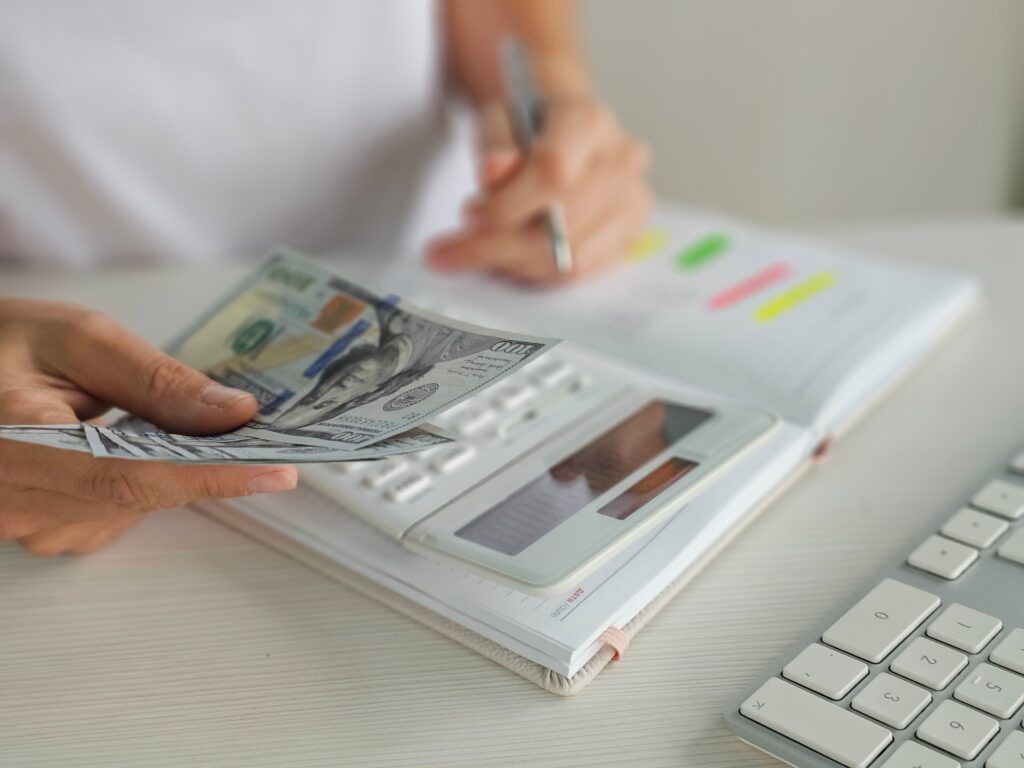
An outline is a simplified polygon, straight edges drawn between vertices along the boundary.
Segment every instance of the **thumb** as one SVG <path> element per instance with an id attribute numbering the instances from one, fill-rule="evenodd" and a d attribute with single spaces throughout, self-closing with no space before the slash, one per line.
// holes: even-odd
<path id="1" fill-rule="evenodd" d="M 481 186 L 488 189 L 497 186 L 510 176 L 520 164 L 521 157 L 506 110 L 499 101 L 489 101 L 480 108 L 477 123 L 477 143 L 479 158 L 479 179 Z"/>
<path id="2" fill-rule="evenodd" d="M 224 386 L 162 352 L 104 315 L 89 315 L 65 338 L 43 346 L 48 363 L 80 388 L 102 400 L 143 418 L 168 431 L 200 435 L 221 433 L 235 428 L 250 420 L 257 410 L 257 402 L 251 394 Z"/>

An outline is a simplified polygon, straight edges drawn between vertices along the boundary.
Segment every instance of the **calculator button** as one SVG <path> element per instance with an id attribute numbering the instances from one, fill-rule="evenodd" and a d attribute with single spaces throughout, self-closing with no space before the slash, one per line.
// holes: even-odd
<path id="1" fill-rule="evenodd" d="M 784 677 L 834 700 L 842 699 L 868 672 L 867 666 L 861 662 L 839 652 L 816 643 L 809 646 L 788 664 L 782 672 Z"/>
<path id="2" fill-rule="evenodd" d="M 384 491 L 385 498 L 392 502 L 404 502 L 424 491 L 431 486 L 431 481 L 427 476 L 416 473 L 412 473 L 399 478 L 386 487 Z"/>
<path id="3" fill-rule="evenodd" d="M 913 720 L 932 701 L 932 696 L 928 691 L 902 679 L 883 672 L 871 680 L 857 695 L 850 704 L 854 709 L 897 729 L 906 728 Z"/>
<path id="4" fill-rule="evenodd" d="M 967 657 L 963 654 L 926 638 L 918 637 L 892 661 L 890 668 L 898 674 L 935 690 L 943 690 L 968 663 Z"/>
<path id="5" fill-rule="evenodd" d="M 985 510 L 1009 519 L 1017 519 L 1024 516 L 1024 486 L 1002 480 L 992 480 L 972 498 L 972 505 L 980 509 Z"/>
<path id="6" fill-rule="evenodd" d="M 955 698 L 1001 719 L 1008 719 L 1018 710 L 1024 701 L 1024 677 L 988 664 L 982 663 L 967 676 L 954 691 Z"/>
<path id="7" fill-rule="evenodd" d="M 1020 564 L 1024 564 L 1024 528 L 1020 528 L 1014 531 L 1008 539 L 998 548 L 997 552 L 1000 557 L 1013 561 Z"/>
<path id="8" fill-rule="evenodd" d="M 431 463 L 431 468 L 437 472 L 442 473 L 450 472 L 465 464 L 472 459 L 476 452 L 471 446 L 461 445 L 447 447 L 436 455 Z"/>
<path id="9" fill-rule="evenodd" d="M 997 645 L 990 655 L 990 660 L 996 664 L 1024 675 L 1024 629 L 1014 629 L 1014 630 Z"/>
<path id="10" fill-rule="evenodd" d="M 998 633 L 1002 628 L 1002 623 L 999 619 L 958 604 L 950 604 L 927 629 L 927 635 L 969 653 L 979 653 Z"/>
<path id="11" fill-rule="evenodd" d="M 872 663 L 878 663 L 912 632 L 919 624 L 939 607 L 940 599 L 932 594 L 892 579 L 885 579 L 849 610 L 823 634 L 823 642 Z"/>
<path id="12" fill-rule="evenodd" d="M 919 569 L 950 580 L 958 578 L 965 570 L 978 559 L 978 551 L 973 548 L 937 535 L 932 535 L 916 549 L 911 554 L 908 559 L 909 564 Z"/>
<path id="13" fill-rule="evenodd" d="M 1024 768 L 1024 731 L 1013 731 L 1006 739 L 994 752 L 985 763 L 985 768 Z"/>
<path id="14" fill-rule="evenodd" d="M 471 435 L 477 432 L 485 426 L 496 416 L 492 410 L 483 408 L 470 408 L 459 414 L 451 423 L 452 429 L 463 435 Z"/>
<path id="15" fill-rule="evenodd" d="M 527 385 L 512 385 L 503 389 L 495 396 L 494 401 L 495 405 L 501 409 L 506 410 L 513 410 L 522 407 L 532 399 L 536 393 L 535 389 Z"/>
<path id="16" fill-rule="evenodd" d="M 986 548 L 990 546 L 1010 527 L 1006 521 L 976 510 L 968 508 L 964 508 L 955 514 L 942 528 L 941 533 L 947 537 L 977 548 Z"/>
<path id="17" fill-rule="evenodd" d="M 548 361 L 533 374 L 533 378 L 535 382 L 542 386 L 547 387 L 553 386 L 569 376 L 573 370 L 571 365 L 565 361 L 557 360 Z"/>
<path id="18" fill-rule="evenodd" d="M 404 471 L 406 466 L 405 462 L 400 460 L 390 459 L 378 463 L 378 466 L 365 474 L 362 479 L 362 483 L 369 488 L 378 488 L 392 480 Z"/>
<path id="19" fill-rule="evenodd" d="M 955 760 L 920 744 L 911 740 L 903 743 L 889 759 L 880 768 L 960 768 L 961 764 Z"/>
<path id="20" fill-rule="evenodd" d="M 740 711 L 742 715 L 807 747 L 849 768 L 865 768 L 893 741 L 890 731 L 852 712 L 778 678 L 771 678 L 742 704 Z"/>
<path id="21" fill-rule="evenodd" d="M 917 737 L 965 760 L 973 760 L 999 731 L 998 721 L 951 700 L 945 700 L 927 718 L 917 730 Z"/>
<path id="22" fill-rule="evenodd" d="M 1015 456 L 1011 461 L 1010 466 L 1011 471 L 1018 474 L 1024 475 L 1024 450 Z"/>
<path id="23" fill-rule="evenodd" d="M 327 465 L 330 469 L 340 474 L 346 475 L 355 474 L 363 470 L 372 466 L 376 462 L 372 461 L 349 461 L 333 463 Z"/>

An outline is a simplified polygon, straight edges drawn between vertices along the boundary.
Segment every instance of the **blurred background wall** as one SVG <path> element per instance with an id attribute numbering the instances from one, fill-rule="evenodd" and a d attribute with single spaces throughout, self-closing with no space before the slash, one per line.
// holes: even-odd
<path id="1" fill-rule="evenodd" d="M 773 223 L 791 224 L 1001 211 L 1024 204 L 1024 0 L 582 0 L 586 38 L 598 85 L 629 127 L 649 141 L 655 154 L 654 184 L 660 194 L 670 199 L 718 208 Z"/>

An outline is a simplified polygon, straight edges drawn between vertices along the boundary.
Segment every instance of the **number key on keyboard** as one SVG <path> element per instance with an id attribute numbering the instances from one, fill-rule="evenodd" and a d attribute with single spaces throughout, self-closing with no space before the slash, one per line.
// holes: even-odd
<path id="1" fill-rule="evenodd" d="M 1002 628 L 1002 622 L 996 618 L 961 605 L 954 603 L 938 616 L 927 629 L 928 636 L 972 654 L 980 652 L 998 633 Z"/>
<path id="2" fill-rule="evenodd" d="M 1009 525 L 1006 521 L 988 514 L 969 508 L 964 508 L 959 511 L 942 527 L 941 532 L 944 536 L 977 548 L 986 548 L 992 545 L 1007 529 Z"/>
<path id="3" fill-rule="evenodd" d="M 944 755 L 913 741 L 906 741 L 896 751 L 884 764 L 881 768 L 960 768 L 960 763 Z"/>
<path id="4" fill-rule="evenodd" d="M 996 664 L 1024 675 L 1024 629 L 1017 628 L 1004 638 L 993 650 L 989 659 Z"/>
<path id="5" fill-rule="evenodd" d="M 849 610 L 823 634 L 822 642 L 872 663 L 878 663 L 886 656 L 916 628 L 925 618 L 936 610 L 940 604 L 939 598 L 932 594 L 892 579 L 885 579 Z"/>
<path id="6" fill-rule="evenodd" d="M 866 768 L 893 739 L 890 731 L 852 712 L 778 678 L 771 678 L 741 705 L 740 712 L 744 716 L 850 768 Z"/>
<path id="7" fill-rule="evenodd" d="M 1024 731 L 1013 731 L 995 751 L 986 762 L 986 768 L 1024 768 Z"/>
<path id="8" fill-rule="evenodd" d="M 893 661 L 890 668 L 898 674 L 935 690 L 943 690 L 968 663 L 967 657 L 959 652 L 923 637 L 917 637 Z"/>
<path id="9" fill-rule="evenodd" d="M 868 674 L 868 667 L 860 661 L 814 642 L 788 664 L 783 671 L 784 677 L 834 700 L 840 700 L 864 677 Z"/>
<path id="10" fill-rule="evenodd" d="M 932 535 L 910 554 L 908 560 L 909 564 L 919 569 L 950 580 L 958 578 L 965 570 L 978 559 L 978 551 L 972 548 L 938 535 Z"/>
<path id="11" fill-rule="evenodd" d="M 1020 564 L 1024 564 L 1024 528 L 1020 528 L 1011 534 L 1009 538 L 1001 545 L 997 551 L 1000 557 Z"/>
<path id="12" fill-rule="evenodd" d="M 905 680 L 883 672 L 879 674 L 866 685 L 851 702 L 852 708 L 892 727 L 900 729 L 906 728 L 913 720 L 932 700 L 931 693 Z"/>
<path id="13" fill-rule="evenodd" d="M 951 700 L 945 700 L 926 719 L 917 730 L 917 737 L 965 760 L 973 760 L 999 731 L 998 721 Z"/>
<path id="14" fill-rule="evenodd" d="M 1024 486 L 1002 480 L 994 480 L 985 485 L 972 499 L 972 505 L 980 509 L 985 510 L 1009 519 L 1017 519 L 1024 516 Z"/>
<path id="15" fill-rule="evenodd" d="M 1009 719 L 1024 703 L 1024 677 L 988 664 L 982 663 L 967 676 L 954 691 L 955 698 L 1001 719 Z"/>

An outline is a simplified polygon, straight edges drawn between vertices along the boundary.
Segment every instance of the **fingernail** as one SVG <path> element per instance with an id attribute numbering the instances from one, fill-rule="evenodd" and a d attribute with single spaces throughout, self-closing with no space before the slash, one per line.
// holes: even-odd
<path id="1" fill-rule="evenodd" d="M 207 386 L 202 392 L 199 399 L 205 404 L 222 408 L 227 408 L 237 403 L 246 398 L 252 398 L 251 394 L 241 390 L 227 387 L 217 383 L 214 383 Z"/>
<path id="2" fill-rule="evenodd" d="M 291 490 L 295 488 L 297 483 L 297 475 L 294 469 L 277 470 L 256 476 L 249 483 L 250 493 L 270 493 Z"/>

